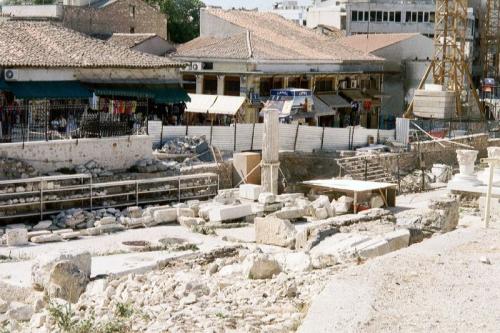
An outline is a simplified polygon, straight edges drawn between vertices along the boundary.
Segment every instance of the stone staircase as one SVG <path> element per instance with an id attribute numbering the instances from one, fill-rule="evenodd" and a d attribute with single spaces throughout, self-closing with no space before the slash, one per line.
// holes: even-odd
<path id="1" fill-rule="evenodd" d="M 360 155 L 358 156 L 335 159 L 340 168 L 340 175 L 343 176 L 347 175 L 356 180 L 361 180 L 379 182 L 397 183 L 397 180 L 389 173 L 385 169 L 379 162 L 377 156 L 367 155 Z"/>

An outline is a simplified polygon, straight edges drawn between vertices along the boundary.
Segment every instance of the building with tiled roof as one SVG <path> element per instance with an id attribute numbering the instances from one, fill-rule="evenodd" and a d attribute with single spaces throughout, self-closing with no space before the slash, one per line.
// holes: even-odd
<path id="1" fill-rule="evenodd" d="M 179 68 L 185 65 L 168 58 L 151 55 L 135 51 L 125 47 L 89 37 L 81 33 L 73 31 L 53 22 L 19 21 L 7 21 L 0 24 L 0 69 L 16 69 L 20 80 L 30 80 L 31 75 L 36 78 L 43 72 L 45 76 L 49 75 L 55 80 L 80 79 L 84 81 L 117 80 L 177 80 Z"/>
<path id="2" fill-rule="evenodd" d="M 362 52 L 369 53 L 385 59 L 384 68 L 384 83 L 385 87 L 384 94 L 389 95 L 382 110 L 387 113 L 393 113 L 405 107 L 405 101 L 411 101 L 414 89 L 418 86 L 428 66 L 433 55 L 434 47 L 433 40 L 419 33 L 393 33 L 389 34 L 362 34 L 347 36 L 339 39 L 338 41 L 346 46 L 356 49 Z"/>
<path id="3" fill-rule="evenodd" d="M 230 44 L 238 43 L 238 58 L 256 61 L 271 61 L 280 60 L 298 63 L 308 61 L 331 63 L 354 62 L 381 62 L 379 58 L 373 56 L 339 44 L 330 38 L 320 35 L 309 29 L 300 26 L 273 13 L 252 11 L 234 10 L 225 10 L 213 8 L 202 9 L 200 37 L 179 47 L 177 56 L 194 57 L 194 52 L 202 51 L 199 57 L 211 57 L 216 58 L 228 54 L 233 55 L 234 50 Z M 199 45 L 207 46 L 200 49 Z M 214 21 L 218 21 L 216 25 Z"/>
<path id="4" fill-rule="evenodd" d="M 432 40 L 418 33 L 385 33 L 383 34 L 360 34 L 343 37 L 338 41 L 346 46 L 352 48 L 356 49 L 362 52 L 368 53 L 372 53 L 377 52 L 384 48 L 398 44 L 404 41 L 419 40 L 426 40 L 430 41 Z"/>
<path id="5" fill-rule="evenodd" d="M 176 50 L 173 44 L 153 33 L 114 33 L 107 41 L 107 42 L 115 45 L 119 45 L 137 51 L 144 53 L 151 54 L 159 56 L 164 56 Z"/>
<path id="6" fill-rule="evenodd" d="M 169 59 L 136 52 L 125 47 L 110 44 L 63 27 L 57 23 L 28 21 L 7 21 L 0 24 L 0 67 L 13 67 L 52 68 L 56 67 L 77 68 L 128 68 L 147 69 L 174 68 L 183 66 L 179 62 Z"/>
<path id="7" fill-rule="evenodd" d="M 249 113 L 248 120 L 252 120 L 252 114 L 257 114 L 259 102 L 269 97 L 271 89 L 288 88 L 305 88 L 313 90 L 317 94 L 342 94 L 347 101 L 357 100 L 361 103 L 367 99 L 372 100 L 375 108 L 380 107 L 380 100 L 377 96 L 382 87 L 382 72 L 384 59 L 337 42 L 336 39 L 298 25 L 274 13 L 242 10 L 226 10 L 215 8 L 202 8 L 200 14 L 200 37 L 179 46 L 172 57 L 178 60 L 191 63 L 190 67 L 182 71 L 185 90 L 195 93 L 248 96 L 254 107 Z M 370 96 L 359 92 L 363 89 L 377 93 Z"/>

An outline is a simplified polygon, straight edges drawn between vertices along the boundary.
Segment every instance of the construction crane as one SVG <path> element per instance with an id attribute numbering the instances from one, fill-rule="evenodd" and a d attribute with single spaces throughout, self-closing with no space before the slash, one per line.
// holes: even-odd
<path id="1" fill-rule="evenodd" d="M 469 64 L 468 52 L 465 47 L 470 44 L 467 40 L 468 18 L 468 0 L 436 0 L 434 46 L 434 54 L 431 62 L 418 86 L 419 90 L 423 88 L 430 74 L 432 73 L 434 84 L 442 86 L 445 91 L 453 92 L 456 100 L 456 114 L 460 117 L 464 116 L 464 106 L 466 106 L 470 114 L 475 113 L 474 110 L 478 110 L 482 116 L 484 111 L 472 77 Z M 413 118 L 414 99 L 408 107 L 405 113 L 405 118 Z M 495 2 L 499 0 L 491 0 Z"/>

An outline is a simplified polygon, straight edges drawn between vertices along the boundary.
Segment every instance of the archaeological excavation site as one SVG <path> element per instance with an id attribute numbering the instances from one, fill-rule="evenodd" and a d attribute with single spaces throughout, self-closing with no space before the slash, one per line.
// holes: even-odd
<path id="1" fill-rule="evenodd" d="M 0 0 L 0 333 L 500 333 L 500 0 Z"/>
<path id="2" fill-rule="evenodd" d="M 225 144 L 226 150 L 216 146 L 213 135 L 165 135 L 160 139 L 154 135 L 25 143 L 4 150 L 0 166 L 0 332 L 325 332 L 378 331 L 397 326 L 396 331 L 431 330 L 450 308 L 435 309 L 436 303 L 451 302 L 464 291 L 470 301 L 460 305 L 461 320 L 447 321 L 445 330 L 494 331 L 500 323 L 497 318 L 485 315 L 480 321 L 471 319 L 481 301 L 499 296 L 497 288 L 489 297 L 478 291 L 499 276 L 500 168 L 500 141 L 485 133 L 404 143 L 389 137 L 380 144 L 356 144 L 350 149 L 286 149 L 287 127 L 279 122 L 277 110 L 267 109 L 258 134 L 252 134 L 253 150 L 226 149 L 249 143 Z"/>

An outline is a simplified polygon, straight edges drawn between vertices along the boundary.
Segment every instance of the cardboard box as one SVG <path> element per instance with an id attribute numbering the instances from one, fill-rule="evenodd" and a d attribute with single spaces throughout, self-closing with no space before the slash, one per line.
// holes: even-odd
<path id="1" fill-rule="evenodd" d="M 259 165 L 261 161 L 261 154 L 252 152 L 247 152 L 243 153 L 235 153 L 233 156 L 233 186 L 235 186 L 246 177 L 246 183 L 260 185 L 261 183 L 261 169 Z M 248 174 L 257 166 L 258 166 L 251 174 Z"/>

